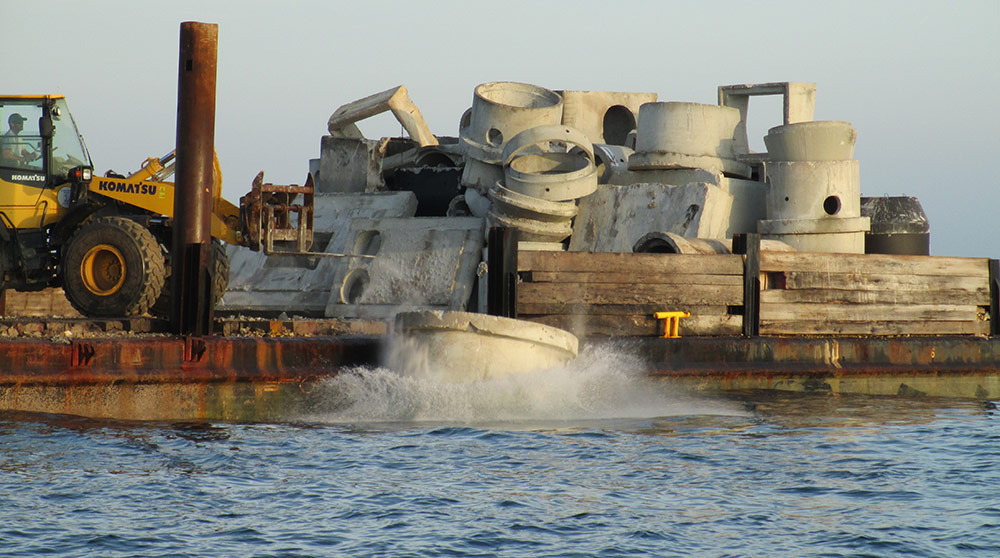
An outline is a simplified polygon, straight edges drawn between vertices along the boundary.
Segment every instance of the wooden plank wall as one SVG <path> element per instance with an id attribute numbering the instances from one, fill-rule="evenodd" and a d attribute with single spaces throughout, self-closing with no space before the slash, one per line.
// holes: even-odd
<path id="1" fill-rule="evenodd" d="M 988 318 L 990 307 L 988 259 L 915 256 L 762 252 L 761 256 L 760 335 L 809 335 L 813 334 L 878 335 L 988 335 L 990 331 Z"/>
<path id="2" fill-rule="evenodd" d="M 64 292 L 61 288 L 49 288 L 40 291 L 32 292 L 18 292 L 11 290 L 4 290 L 0 296 L 0 314 L 7 316 L 27 316 L 36 317 L 45 316 L 78 318 L 82 317 L 72 306 L 66 298 Z"/>
<path id="3" fill-rule="evenodd" d="M 518 256 L 517 314 L 519 318 L 566 329 L 579 336 L 662 336 L 662 322 L 651 317 L 655 311 L 688 311 L 691 317 L 680 320 L 679 335 L 740 335 L 742 328 L 743 280 L 743 261 L 740 255 L 707 255 L 553 252 L 521 252 Z"/>

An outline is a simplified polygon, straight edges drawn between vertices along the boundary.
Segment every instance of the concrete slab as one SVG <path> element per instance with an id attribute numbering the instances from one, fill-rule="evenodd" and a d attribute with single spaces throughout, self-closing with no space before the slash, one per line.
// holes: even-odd
<path id="1" fill-rule="evenodd" d="M 331 285 L 337 270 L 345 260 L 341 258 L 310 258 L 295 256 L 267 255 L 237 246 L 229 246 L 227 250 L 230 260 L 230 281 L 229 286 L 218 307 L 218 311 L 257 314 L 322 315 L 325 310 Z M 352 221 L 357 218 L 411 217 L 416 213 L 417 201 L 413 192 L 388 192 L 373 194 L 315 194 L 314 234 L 316 251 L 342 254 L 348 251 L 347 240 Z"/>
<path id="2" fill-rule="evenodd" d="M 637 241 L 649 232 L 672 232 L 688 238 L 723 238 L 729 225 L 733 197 L 718 186 L 706 183 L 693 183 L 682 186 L 641 183 L 625 186 L 600 186 L 597 192 L 580 200 L 580 208 L 569 245 L 569 251 L 630 252 Z"/>
<path id="3" fill-rule="evenodd" d="M 354 259 L 339 267 L 333 281 L 326 308 L 326 317 L 389 319 L 400 311 L 423 310 L 465 310 L 471 295 L 483 246 L 484 220 L 476 217 L 453 218 L 371 219 L 355 219 L 351 226 L 348 243 L 356 253 L 368 253 L 376 256 L 371 259 Z"/>

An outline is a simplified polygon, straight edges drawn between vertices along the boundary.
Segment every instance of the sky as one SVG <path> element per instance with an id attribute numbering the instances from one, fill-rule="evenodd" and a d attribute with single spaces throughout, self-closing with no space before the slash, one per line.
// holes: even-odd
<path id="1" fill-rule="evenodd" d="M 176 105 L 180 23 L 194 21 L 219 24 L 216 144 L 224 175 L 224 196 L 236 204 L 261 169 L 269 183 L 303 183 L 330 116 L 342 104 L 403 83 L 435 135 L 457 136 L 459 118 L 471 104 L 475 85 L 493 81 L 520 81 L 552 89 L 656 92 L 660 100 L 716 104 L 718 85 L 794 81 L 817 83 L 816 120 L 846 120 L 859 130 L 855 156 L 860 162 L 862 196 L 905 195 L 918 197 L 931 223 L 931 255 L 1000 258 L 1000 181 L 993 167 L 1000 162 L 1000 32 L 1000 0 L 803 2 L 799 1 L 627 2 L 590 1 L 263 1 L 11 0 L 1 0 L 4 27 L 0 71 L 5 94 L 63 93 L 86 140 L 97 173 L 134 171 L 145 158 L 170 152 L 176 137 Z M 750 143 L 762 152 L 765 130 L 781 123 L 780 104 L 763 99 L 750 105 Z M 359 123 L 370 138 L 401 135 L 399 124 L 386 114 Z"/>

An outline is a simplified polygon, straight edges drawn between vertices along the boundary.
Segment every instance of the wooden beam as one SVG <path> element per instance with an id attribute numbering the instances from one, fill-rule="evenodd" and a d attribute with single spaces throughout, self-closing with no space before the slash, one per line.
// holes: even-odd
<path id="1" fill-rule="evenodd" d="M 715 274 L 732 275 L 742 275 L 742 256 L 727 254 L 696 255 L 688 254 L 613 253 L 567 252 L 523 251 L 519 253 L 518 270 L 597 272 L 617 271 L 622 272 Z"/>
<path id="2" fill-rule="evenodd" d="M 699 306 L 742 305 L 743 293 L 740 287 L 709 285 L 693 285 L 681 286 L 669 285 L 617 284 L 613 285 L 593 284 L 521 283 L 518 287 L 518 303 L 539 302 L 548 303 L 593 304 L 652 304 L 678 306 L 688 305 Z"/>
<path id="3" fill-rule="evenodd" d="M 984 258 L 966 258 L 899 255 L 807 253 L 795 252 L 761 252 L 761 272 L 792 271 L 802 271 L 836 273 L 877 274 L 924 275 L 953 277 L 957 276 L 980 277 L 985 280 L 988 276 L 988 260 Z"/>
<path id="4" fill-rule="evenodd" d="M 708 285 L 720 285 L 741 286 L 743 281 L 740 275 L 695 274 L 674 272 L 654 273 L 643 272 L 639 273 L 622 272 L 617 270 L 610 270 L 602 272 L 558 271 L 531 271 L 520 272 L 524 281 L 537 283 L 550 282 L 567 284 L 572 283 L 591 283 L 612 284 L 617 283 L 687 285 L 693 284 Z"/>
<path id="5" fill-rule="evenodd" d="M 985 336 L 989 334 L 989 322 L 968 320 L 964 321 L 843 321 L 822 319 L 818 320 L 799 319 L 780 320 L 761 318 L 761 335 L 887 335 L 891 336 L 904 335 L 970 335 Z"/>
<path id="6" fill-rule="evenodd" d="M 851 304 L 773 303 L 765 304 L 761 303 L 761 320 L 822 320 L 863 322 L 874 321 L 932 321 L 936 322 L 949 321 L 977 321 L 980 315 L 985 313 L 985 308 L 973 305 L 948 305 L 936 304 L 914 305 L 872 304 L 855 305 Z"/>
<path id="7" fill-rule="evenodd" d="M 817 288 L 859 290 L 863 289 L 878 290 L 923 290 L 952 289 L 978 292 L 987 288 L 986 278 L 958 276 L 951 277 L 932 275 L 894 274 L 865 272 L 838 273 L 807 271 L 787 271 L 782 273 L 785 289 L 812 289 Z"/>
<path id="8" fill-rule="evenodd" d="M 808 303 L 827 304 L 831 303 L 861 305 L 900 305 L 898 306 L 937 304 L 956 305 L 989 306 L 989 293 L 984 284 L 982 289 L 975 291 L 969 291 L 958 289 L 926 290 L 927 291 L 886 289 L 878 290 L 804 289 L 770 289 L 761 292 L 761 304 L 779 304 Z"/>
<path id="9" fill-rule="evenodd" d="M 696 315 L 729 315 L 729 306 L 721 305 L 692 305 L 674 306 L 662 303 L 638 304 L 587 304 L 556 302 L 525 302 L 519 301 L 517 308 L 518 315 L 586 314 L 599 315 L 651 315 L 655 312 L 662 311 L 686 311 Z"/>

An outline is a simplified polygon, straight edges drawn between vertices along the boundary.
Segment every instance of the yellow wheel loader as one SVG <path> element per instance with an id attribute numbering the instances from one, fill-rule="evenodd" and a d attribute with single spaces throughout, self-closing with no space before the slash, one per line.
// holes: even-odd
<path id="1" fill-rule="evenodd" d="M 87 317 L 135 316 L 148 312 L 161 316 L 169 315 L 169 284 L 174 184 L 164 180 L 172 174 L 174 153 L 147 160 L 138 171 L 124 177 L 110 172 L 106 176 L 94 177 L 92 161 L 62 95 L 0 96 L 0 224 L 0 293 L 5 288 L 28 291 L 61 286 L 74 307 Z M 221 172 L 216 158 L 211 231 L 215 250 L 215 299 L 220 298 L 228 281 L 228 260 L 221 241 L 257 249 L 274 247 L 273 239 L 297 238 L 298 242 L 290 253 L 307 253 L 312 237 L 312 183 L 311 176 L 304 187 L 263 184 L 259 174 L 246 207 L 238 207 L 221 198 Z M 307 205 L 289 203 L 301 192 Z M 290 211 L 299 215 L 297 220 L 289 219 Z"/>

